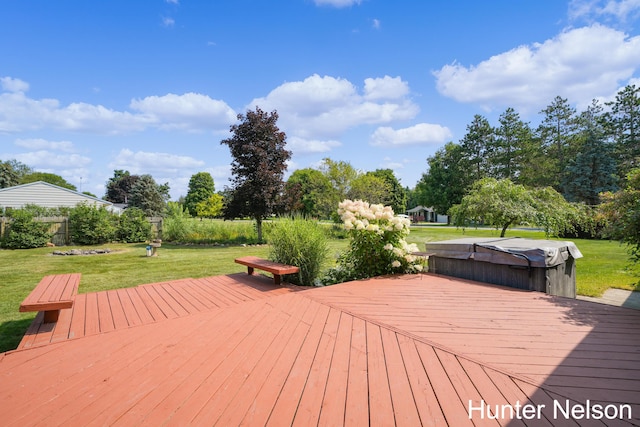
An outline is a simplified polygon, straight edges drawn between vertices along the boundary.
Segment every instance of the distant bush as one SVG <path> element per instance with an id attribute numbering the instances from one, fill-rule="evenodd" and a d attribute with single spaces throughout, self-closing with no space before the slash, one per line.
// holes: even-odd
<path id="1" fill-rule="evenodd" d="M 228 221 L 205 219 L 194 219 L 186 212 L 182 204 L 174 202 L 169 202 L 165 214 L 163 221 L 162 239 L 169 242 L 201 244 L 223 243 L 226 244 L 250 244 L 257 243 L 257 234 L 253 223 L 245 221 Z"/>
<path id="2" fill-rule="evenodd" d="M 90 245 L 101 244 L 115 240 L 117 229 L 117 216 L 109 212 L 103 207 L 97 207 L 93 205 L 80 204 L 70 211 L 69 216 L 70 235 L 73 243 L 83 245 Z"/>
<path id="3" fill-rule="evenodd" d="M 174 242 L 185 242 L 191 231 L 191 226 L 192 222 L 189 217 L 182 204 L 174 202 L 169 202 L 166 210 L 166 214 L 163 220 L 163 225 L 162 236 L 163 240 Z"/>
<path id="4" fill-rule="evenodd" d="M 278 220 L 266 228 L 267 239 L 271 246 L 269 258 L 274 261 L 290 265 L 298 266 L 300 270 L 299 275 L 287 275 L 287 281 L 297 284 L 309 286 L 314 285 L 316 280 L 319 276 L 328 251 L 326 231 L 315 221 L 298 217 Z"/>
<path id="5" fill-rule="evenodd" d="M 44 246 L 49 242 L 53 235 L 49 231 L 49 225 L 45 223 L 35 221 L 32 213 L 27 210 L 18 209 L 11 211 L 10 216 L 12 220 L 7 232 L 1 243 L 2 247 L 9 249 L 24 249 L 35 248 Z"/>
<path id="6" fill-rule="evenodd" d="M 141 209 L 133 207 L 135 208 L 127 208 L 119 218 L 116 236 L 118 241 L 129 243 L 145 242 L 151 239 L 152 235 L 151 228 L 151 224 Z"/>

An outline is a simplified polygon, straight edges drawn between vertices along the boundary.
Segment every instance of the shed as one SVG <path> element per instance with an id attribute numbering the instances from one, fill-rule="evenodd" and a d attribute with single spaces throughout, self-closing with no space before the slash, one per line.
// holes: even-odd
<path id="1" fill-rule="evenodd" d="M 19 209 L 28 204 L 33 204 L 47 208 L 68 207 L 72 208 L 81 203 L 85 203 L 97 206 L 103 206 L 113 212 L 119 213 L 121 210 L 113 205 L 113 203 L 75 191 L 42 181 L 36 182 L 0 189 L 0 209 L 10 208 L 15 209 Z"/>
<path id="2" fill-rule="evenodd" d="M 434 273 L 499 285 L 522 289 L 544 292 L 548 294 L 576 298 L 575 259 L 583 257 L 574 242 L 564 241 L 538 240 L 518 238 L 464 238 L 438 242 L 430 242 L 426 244 L 426 252 L 433 254 L 429 258 L 429 271 Z"/>

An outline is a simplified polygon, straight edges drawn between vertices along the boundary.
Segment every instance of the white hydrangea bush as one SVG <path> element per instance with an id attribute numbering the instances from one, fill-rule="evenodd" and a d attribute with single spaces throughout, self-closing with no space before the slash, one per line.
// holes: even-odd
<path id="1" fill-rule="evenodd" d="M 360 200 L 344 200 L 339 204 L 338 213 L 351 238 L 349 250 L 338 259 L 338 269 L 350 279 L 358 279 L 388 274 L 411 273 L 417 273 L 423 270 L 424 259 L 412 254 L 419 251 L 417 245 L 407 243 L 405 239 L 410 232 L 410 222 L 408 218 L 396 216 L 391 207 L 378 204 L 373 204 Z"/>

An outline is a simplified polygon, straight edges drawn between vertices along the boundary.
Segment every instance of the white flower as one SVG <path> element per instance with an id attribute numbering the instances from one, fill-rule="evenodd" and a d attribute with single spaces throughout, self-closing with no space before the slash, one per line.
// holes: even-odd
<path id="1" fill-rule="evenodd" d="M 366 230 L 371 231 L 376 231 L 376 233 L 379 229 L 379 226 L 376 224 L 369 224 L 368 226 L 367 224 Z"/>
<path id="2" fill-rule="evenodd" d="M 345 229 L 350 230 L 354 228 L 354 226 L 352 222 L 350 221 L 345 221 L 344 225 Z"/>
<path id="3" fill-rule="evenodd" d="M 415 264 L 417 265 L 413 265 L 413 269 L 416 271 L 423 271 L 423 266 L 420 264 Z"/>
<path id="4" fill-rule="evenodd" d="M 360 220 L 358 220 L 354 223 L 356 230 L 362 230 L 366 228 L 366 225 Z"/>
<path id="5" fill-rule="evenodd" d="M 397 268 L 401 266 L 401 263 L 399 261 L 395 260 L 394 260 L 391 265 L 393 268 Z"/>
<path id="6" fill-rule="evenodd" d="M 383 249 L 391 251 L 394 248 L 392 244 L 390 243 L 386 244 L 383 248 Z"/>

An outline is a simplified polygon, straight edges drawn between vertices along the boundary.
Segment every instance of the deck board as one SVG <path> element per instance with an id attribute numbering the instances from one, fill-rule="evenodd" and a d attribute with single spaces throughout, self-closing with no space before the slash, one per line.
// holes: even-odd
<path id="1" fill-rule="evenodd" d="M 5 425 L 202 425 L 371 425 L 520 426 L 533 424 L 518 420 L 469 417 L 469 404 L 512 405 L 516 402 L 552 406 L 555 400 L 629 403 L 633 409 L 634 420 L 617 420 L 609 424 L 596 420 L 553 420 L 548 412 L 533 426 L 640 425 L 640 312 L 611 307 L 429 275 L 380 278 L 317 289 L 274 286 L 270 277 L 236 275 L 155 283 L 99 293 L 80 294 L 51 331 L 34 321 L 19 350 L 0 356 L 0 407 Z"/>

